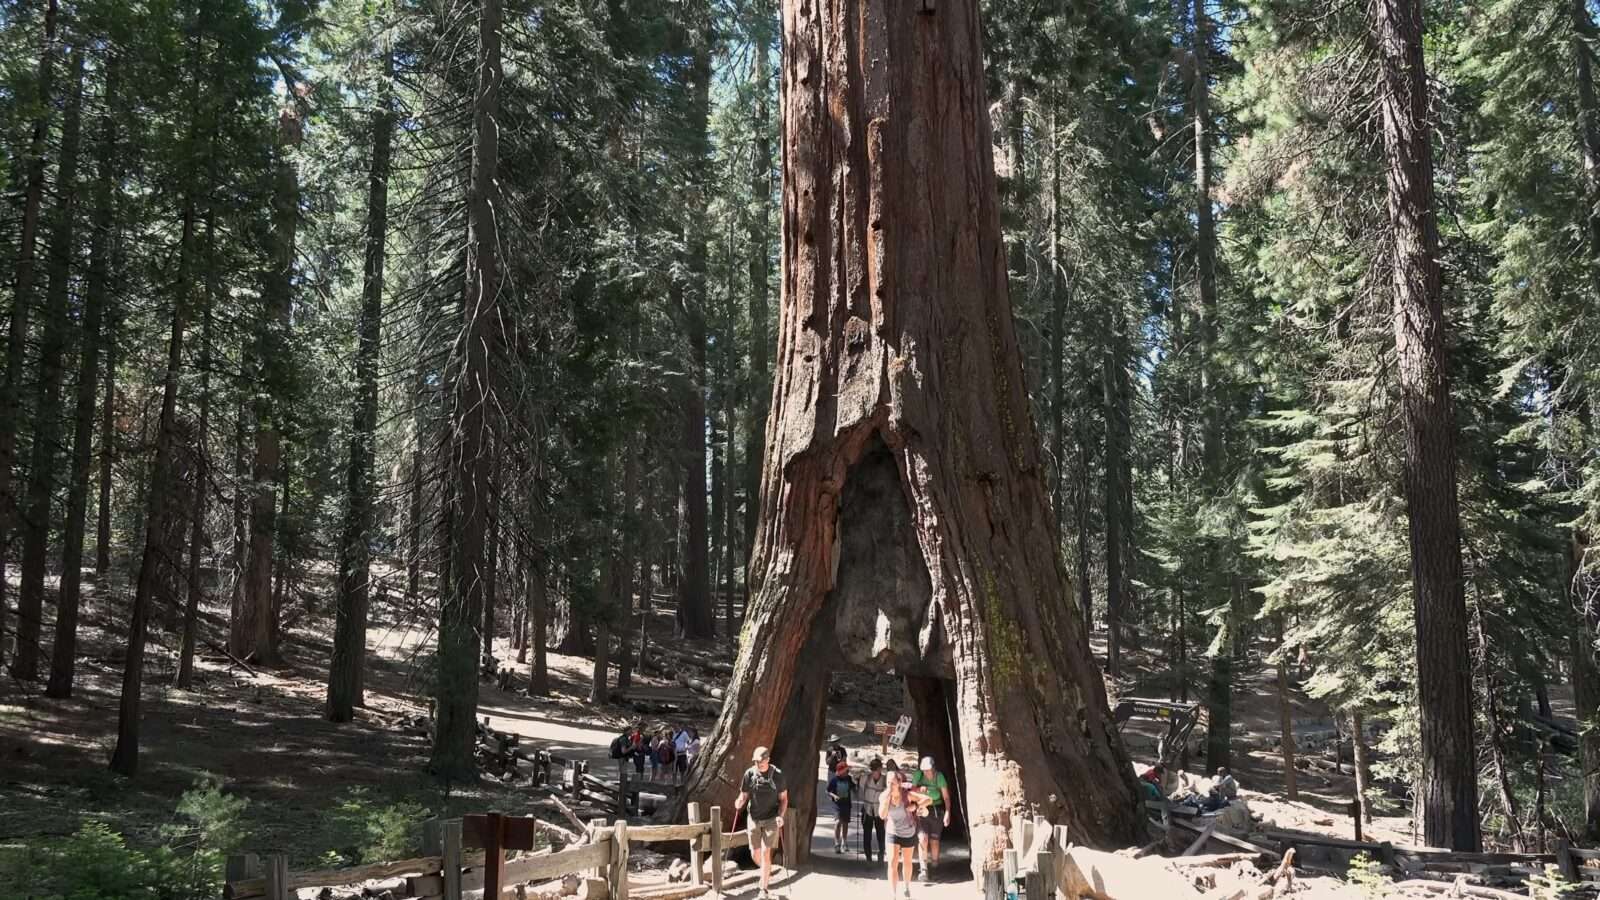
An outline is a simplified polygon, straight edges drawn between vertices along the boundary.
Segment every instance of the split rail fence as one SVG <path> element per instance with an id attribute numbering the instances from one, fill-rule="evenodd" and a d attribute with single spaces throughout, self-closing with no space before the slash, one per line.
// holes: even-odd
<path id="1" fill-rule="evenodd" d="M 714 805 L 702 819 L 700 803 L 690 803 L 688 824 L 629 826 L 625 820 L 590 824 L 586 841 L 555 852 L 546 850 L 507 860 L 507 851 L 532 850 L 537 819 L 490 814 L 424 822 L 423 857 L 328 870 L 289 871 L 285 855 L 237 854 L 227 860 L 224 891 L 225 900 L 295 900 L 299 890 L 356 886 L 368 881 L 405 877 L 404 885 L 393 896 L 429 900 L 460 900 L 469 892 L 481 892 L 485 898 L 535 896 L 553 897 L 573 893 L 557 884 L 533 889 L 528 887 L 577 875 L 581 881 L 577 894 L 583 900 L 683 900 L 703 894 L 721 895 L 730 882 L 748 880 L 749 873 L 725 880 L 724 867 L 729 852 L 749 845 L 748 834 L 742 830 L 723 832 L 721 809 Z M 631 845 L 688 842 L 688 883 L 631 888 L 628 872 Z M 786 837 L 779 852 L 788 878 L 796 876 L 799 854 L 792 852 L 793 841 Z M 783 827 L 787 836 L 797 835 L 800 824 L 795 810 L 789 810 Z"/>

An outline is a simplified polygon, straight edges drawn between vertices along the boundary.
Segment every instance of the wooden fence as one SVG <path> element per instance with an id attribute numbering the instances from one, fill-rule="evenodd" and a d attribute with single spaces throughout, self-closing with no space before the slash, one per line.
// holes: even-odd
<path id="1" fill-rule="evenodd" d="M 1215 830 L 1215 818 L 1202 826 L 1204 818 L 1187 807 L 1150 799 L 1145 806 L 1161 818 L 1152 822 L 1172 839 L 1191 840 L 1191 851 L 1210 841 L 1235 850 L 1281 856 L 1292 848 L 1301 848 L 1301 864 L 1306 864 L 1306 848 L 1321 848 L 1353 854 L 1364 853 L 1375 860 L 1408 874 L 1444 874 L 1472 872 L 1518 879 L 1530 871 L 1541 871 L 1545 865 L 1554 865 L 1565 879 L 1574 883 L 1600 883 L 1600 866 L 1600 850 L 1573 848 L 1567 841 L 1557 839 L 1551 853 L 1464 852 L 1386 842 L 1370 842 L 1268 828 L 1240 837 Z"/>
<path id="2" fill-rule="evenodd" d="M 405 878 L 405 884 L 394 896 L 432 900 L 460 900 L 467 892 L 484 891 L 488 882 L 498 882 L 500 896 L 556 896 L 564 892 L 558 884 L 536 892 L 525 887 L 577 875 L 583 880 L 577 894 L 587 900 L 679 900 L 707 893 L 721 895 L 725 888 L 724 867 L 728 852 L 749 845 L 746 831 L 723 832 L 721 808 L 713 805 L 703 819 L 699 803 L 688 804 L 689 824 L 629 826 L 625 819 L 590 825 L 586 841 L 555 852 L 545 850 L 505 860 L 505 845 L 473 849 L 473 843 L 497 844 L 498 838 L 482 842 L 482 825 L 472 821 L 494 818 L 497 834 L 536 830 L 535 820 L 510 817 L 468 817 L 466 828 L 462 819 L 430 820 L 424 824 L 423 857 L 336 869 L 290 872 L 284 855 L 237 854 L 227 860 L 224 893 L 225 900 L 294 900 L 297 890 L 355 886 L 371 880 Z M 629 847 L 634 844 L 688 843 L 689 883 L 632 889 L 628 878 Z M 785 836 L 780 853 L 789 879 L 795 876 L 800 855 L 790 850 L 801 825 L 795 810 L 790 809 L 784 824 Z M 749 881 L 746 872 L 736 880 Z"/>

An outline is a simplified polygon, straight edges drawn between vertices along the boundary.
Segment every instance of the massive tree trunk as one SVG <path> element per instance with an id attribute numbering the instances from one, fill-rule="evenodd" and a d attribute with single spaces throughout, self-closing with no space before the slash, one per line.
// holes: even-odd
<path id="1" fill-rule="evenodd" d="M 33 417 L 34 426 L 24 515 L 21 520 L 23 545 L 20 587 L 18 597 L 18 646 L 13 672 L 18 678 L 36 679 L 41 656 L 42 612 L 57 471 L 61 411 L 61 387 L 68 326 L 69 283 L 73 250 L 84 67 L 81 47 L 73 49 L 68 66 L 70 87 L 63 123 L 56 188 L 59 199 L 51 229 L 47 262 L 48 276 Z"/>
<path id="2" fill-rule="evenodd" d="M 1284 633 L 1281 615 L 1276 620 L 1278 642 L 1280 646 L 1276 663 L 1276 690 L 1279 713 L 1280 735 L 1280 746 L 1284 769 L 1285 796 L 1291 801 L 1298 800 L 1297 772 L 1295 759 L 1296 751 L 1293 723 L 1293 710 L 1289 695 L 1287 648 L 1283 647 Z"/>
<path id="3" fill-rule="evenodd" d="M 685 221 L 688 281 L 684 310 L 690 356 L 683 403 L 683 446 L 686 541 L 683 574 L 678 586 L 679 622 L 685 637 L 711 638 L 715 627 L 710 587 L 708 559 L 706 406 L 707 360 L 706 310 L 708 301 L 706 234 L 697 218 Z M 708 6 L 702 13 L 706 20 L 692 37 L 694 46 L 692 72 L 694 84 L 687 125 L 689 133 L 686 150 L 695 169 L 695 187 L 703 191 L 709 174 L 704 169 L 709 150 L 707 133 L 709 126 L 712 36 Z"/>
<path id="4" fill-rule="evenodd" d="M 1468 852 L 1480 849 L 1467 618 L 1461 559 L 1455 433 L 1447 359 L 1447 326 L 1443 310 L 1438 234 L 1433 203 L 1433 178 L 1421 0 L 1376 0 L 1372 7 L 1380 62 L 1380 83 L 1393 263 L 1394 320 L 1405 439 L 1404 490 L 1408 511 L 1416 633 L 1421 752 L 1421 780 L 1418 804 L 1426 844 Z"/>
<path id="5" fill-rule="evenodd" d="M 50 674 L 46 694 L 52 698 L 71 697 L 75 673 L 76 639 L 96 400 L 102 344 L 105 340 L 103 324 L 110 278 L 110 233 L 113 226 L 119 167 L 116 127 L 120 64 L 115 54 L 106 63 L 103 99 L 104 104 L 96 165 L 97 171 L 88 268 L 84 289 L 79 366 L 75 397 L 74 424 L 62 553 L 62 572 L 60 580 Z"/>
<path id="6" fill-rule="evenodd" d="M 533 648 L 533 657 L 530 667 L 530 679 L 528 691 L 530 695 L 543 696 L 549 693 L 547 620 L 548 616 L 548 596 L 545 565 L 531 553 L 524 560 L 526 601 L 528 608 L 529 629 Z"/>
<path id="7" fill-rule="evenodd" d="M 845 14 L 832 7 L 793 0 L 785 4 L 784 285 L 775 402 L 762 485 L 762 511 L 751 574 L 757 584 L 728 698 L 687 793 L 731 812 L 738 777 L 757 745 L 767 745 L 800 787 L 812 782 L 830 671 L 842 665 L 874 666 L 929 680 L 953 714 L 947 730 L 978 871 L 999 866 L 1009 815 L 1030 809 L 1068 826 L 1075 840 L 1119 845 L 1137 841 L 1143 828 L 1130 766 L 1119 743 L 1055 545 L 1038 439 L 1031 417 L 1007 287 L 983 85 L 977 0 L 907 3 L 871 0 Z M 807 787 L 790 793 L 805 829 L 815 814 L 814 792 Z"/>
<path id="8" fill-rule="evenodd" d="M 25 163 L 23 211 L 15 272 L 15 286 L 8 324 L 4 383 L 0 390 L 0 575 L 5 572 L 5 558 L 16 510 L 12 482 L 15 459 L 15 439 L 20 422 L 18 398 L 22 388 L 29 313 L 35 302 L 38 224 L 45 182 L 47 142 L 49 134 L 58 11 L 58 0 L 47 0 L 43 20 L 43 31 L 38 60 L 37 96 L 39 116 L 34 123 Z M 6 578 L 0 576 L 0 669 L 4 662 L 6 623 Z M 19 637 L 19 656 L 22 642 Z"/>
<path id="9" fill-rule="evenodd" d="M 215 209 L 207 209 L 205 230 L 207 278 L 202 315 L 198 422 L 195 437 L 194 492 L 190 517 L 189 551 L 185 589 L 186 593 L 177 687 L 184 690 L 192 687 L 200 601 L 204 595 L 200 562 L 204 548 L 209 478 L 209 455 L 207 451 L 211 398 L 210 393 L 214 308 L 219 295 L 215 234 Z"/>
<path id="10" fill-rule="evenodd" d="M 274 164 L 271 267 L 262 294 L 262 305 L 254 352 L 257 383 L 253 414 L 255 430 L 251 480 L 248 550 L 242 578 L 242 610 L 248 624 L 242 636 L 245 643 L 232 648 L 236 656 L 249 656 L 264 665 L 280 664 L 278 614 L 273 588 L 274 560 L 278 530 L 277 490 L 282 473 L 282 429 L 291 412 L 282 400 L 284 374 L 279 370 L 289 349 L 288 333 L 292 317 L 294 265 L 300 189 L 293 154 L 299 142 L 301 126 L 296 108 L 295 85 L 290 85 L 285 107 L 280 113 L 278 144 Z"/>
<path id="11" fill-rule="evenodd" d="M 1370 824 L 1373 818 L 1369 794 L 1372 784 L 1369 752 L 1362 713 L 1358 710 L 1352 710 L 1349 716 L 1352 739 L 1356 800 L 1358 807 L 1358 817 L 1363 824 Z"/>
<path id="12" fill-rule="evenodd" d="M 472 153 L 467 206 L 468 225 L 467 256 L 460 337 L 454 352 L 449 437 L 445 443 L 447 492 L 443 546 L 449 554 L 448 575 L 441 587 L 435 731 L 429 768 L 446 782 L 474 780 L 479 646 L 490 497 L 489 483 L 492 464 L 493 350 L 497 346 L 500 284 L 497 233 L 498 101 L 502 78 L 500 36 L 502 10 L 499 0 L 484 0 L 479 6 Z"/>
<path id="13" fill-rule="evenodd" d="M 333 722 L 350 721 L 355 706 L 365 706 L 362 687 L 370 585 L 370 543 L 376 487 L 373 474 L 378 408 L 378 377 L 388 221 L 387 207 L 394 115 L 388 79 L 392 77 L 393 55 L 385 50 L 383 58 L 385 84 L 371 119 L 372 146 L 370 159 L 362 304 L 357 327 L 358 347 L 356 363 L 357 398 L 352 415 L 352 431 L 346 475 L 347 503 L 340 544 L 336 596 L 336 622 L 325 714 Z"/>

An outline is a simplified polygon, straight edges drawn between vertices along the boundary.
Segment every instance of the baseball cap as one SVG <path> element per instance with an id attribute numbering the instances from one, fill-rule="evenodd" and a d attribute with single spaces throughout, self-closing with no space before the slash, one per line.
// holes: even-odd
<path id="1" fill-rule="evenodd" d="M 921 759 L 920 766 L 921 770 L 930 771 L 935 769 L 935 764 L 933 758 L 930 756 L 926 756 Z"/>

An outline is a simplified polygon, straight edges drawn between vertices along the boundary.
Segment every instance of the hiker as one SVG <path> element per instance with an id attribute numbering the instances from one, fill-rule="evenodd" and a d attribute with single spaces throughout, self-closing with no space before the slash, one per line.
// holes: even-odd
<path id="1" fill-rule="evenodd" d="M 691 741 L 689 728 L 685 727 L 679 729 L 673 737 L 674 747 L 674 784 L 682 784 L 687 771 L 689 746 Z"/>
<path id="2" fill-rule="evenodd" d="M 662 729 L 656 745 L 656 751 L 652 763 L 654 771 L 658 771 L 661 776 L 665 778 L 671 777 L 675 767 L 675 756 L 676 752 L 674 740 L 671 734 L 667 729 Z"/>
<path id="3" fill-rule="evenodd" d="M 830 773 L 834 772 L 839 762 L 848 762 L 848 753 L 842 745 L 838 734 L 829 735 L 825 758 L 826 770 Z"/>
<path id="4" fill-rule="evenodd" d="M 848 843 L 849 822 L 853 804 L 855 785 L 847 762 L 839 761 L 827 784 L 827 792 L 835 805 L 835 819 L 834 834 L 836 855 L 844 853 Z"/>
<path id="5" fill-rule="evenodd" d="M 879 808 L 882 795 L 888 786 L 881 759 L 875 757 L 870 761 L 868 774 L 861 781 L 860 792 L 863 805 L 862 824 L 863 844 L 867 861 L 872 862 L 875 845 L 880 859 L 888 860 L 888 848 L 885 842 L 885 824 Z"/>
<path id="6" fill-rule="evenodd" d="M 759 900 L 770 900 L 771 895 L 769 890 L 773 851 L 778 845 L 788 804 L 788 796 L 783 772 L 771 763 L 769 749 L 763 746 L 755 748 L 751 767 L 746 770 L 741 780 L 740 792 L 735 801 L 735 814 L 748 807 L 746 826 L 752 856 L 761 869 Z"/>
<path id="7" fill-rule="evenodd" d="M 914 796 L 919 796 L 919 814 L 917 820 L 921 861 L 921 877 L 924 882 L 930 882 L 932 869 L 937 867 L 938 862 L 940 838 L 944 827 L 950 824 L 950 807 L 948 783 L 944 774 L 936 771 L 933 758 L 926 756 L 921 759 L 919 771 L 912 775 L 910 783 Z"/>
<path id="8" fill-rule="evenodd" d="M 1139 783 L 1145 794 L 1147 799 L 1158 801 L 1165 799 L 1163 791 L 1163 784 L 1165 772 L 1164 764 L 1158 762 L 1142 771 L 1139 775 Z"/>
<path id="9" fill-rule="evenodd" d="M 913 867 L 913 852 L 918 842 L 917 831 L 916 802 L 911 795 L 903 777 L 897 772 L 886 775 L 886 789 L 881 795 L 877 811 L 879 819 L 886 823 L 890 843 L 886 855 L 888 876 L 891 888 L 891 900 L 896 897 L 909 898 Z"/>
<path id="10" fill-rule="evenodd" d="M 641 725 L 635 725 L 629 737 L 628 754 L 633 759 L 635 775 L 639 780 L 643 780 L 646 759 L 650 751 L 648 738 L 644 734 Z"/>
<path id="11" fill-rule="evenodd" d="M 701 740 L 697 728 L 689 727 L 689 738 L 684 755 L 684 768 L 685 778 L 688 769 L 699 756 L 701 749 Z"/>

